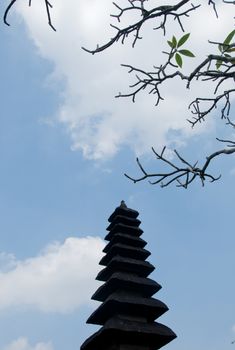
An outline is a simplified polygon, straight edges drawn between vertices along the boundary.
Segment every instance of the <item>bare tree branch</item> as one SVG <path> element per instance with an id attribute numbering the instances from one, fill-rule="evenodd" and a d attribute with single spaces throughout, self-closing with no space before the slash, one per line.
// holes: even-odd
<path id="1" fill-rule="evenodd" d="M 229 0 L 223 0 L 224 3 L 231 4 L 235 5 L 235 1 Z"/>
<path id="2" fill-rule="evenodd" d="M 49 26 L 55 31 L 56 31 L 55 27 L 53 25 L 51 20 L 50 9 L 54 8 L 53 7 L 51 3 L 47 0 L 44 0 L 48 21 Z M 14 5 L 17 1 L 18 0 L 11 0 L 4 13 L 3 20 L 6 25 L 10 26 L 9 22 L 8 21 L 8 15 L 10 11 Z M 29 4 L 27 5 L 31 6 L 32 0 L 29 0 Z"/>
<path id="3" fill-rule="evenodd" d="M 222 105 L 220 113 L 221 115 L 221 119 L 228 119 L 228 118 L 230 111 L 231 104 L 230 99 L 230 94 L 235 93 L 235 89 L 230 89 L 232 90 L 225 91 L 220 95 L 217 96 L 213 98 L 197 98 L 193 101 L 191 103 L 189 106 L 194 117 L 192 119 L 188 119 L 188 120 L 192 127 L 193 127 L 199 122 L 205 121 L 205 117 L 210 114 L 213 110 L 217 108 L 218 104 L 219 101 L 220 103 L 223 99 L 224 100 L 224 104 Z M 211 102 L 210 106 L 202 110 L 202 103 L 205 102 Z"/>
<path id="4" fill-rule="evenodd" d="M 234 40 L 235 30 L 233 30 L 223 42 L 208 41 L 219 49 L 219 54 L 210 54 L 200 63 L 194 69 L 190 74 L 185 74 L 182 69 L 182 56 L 195 57 L 192 52 L 181 47 L 189 37 L 190 33 L 185 34 L 178 41 L 173 35 L 172 40 L 167 42 L 170 47 L 169 52 L 164 52 L 168 58 L 159 66 L 153 66 L 153 70 L 147 71 L 124 63 L 123 67 L 128 68 L 128 72 L 135 75 L 135 81 L 130 87 L 131 91 L 126 93 L 120 93 L 115 97 L 130 97 L 134 103 L 137 95 L 144 90 L 151 94 L 156 95 L 156 106 L 164 99 L 161 93 L 161 86 L 172 79 L 178 78 L 186 83 L 186 88 L 190 88 L 191 84 L 200 80 L 202 82 L 209 81 L 213 87 L 212 97 L 198 97 L 188 106 L 193 116 L 188 120 L 192 127 L 203 121 L 219 107 L 221 119 L 225 119 L 228 126 L 235 128 L 235 122 L 229 118 L 232 97 L 235 93 L 235 88 L 231 88 L 231 84 L 226 87 L 226 83 L 235 81 L 235 44 Z M 123 7 L 114 2 L 117 13 L 110 16 L 118 22 L 118 25 L 110 24 L 116 31 L 114 36 L 104 44 L 93 50 L 82 48 L 88 52 L 94 54 L 105 50 L 118 42 L 125 43 L 127 38 L 132 35 L 132 46 L 134 47 L 137 41 L 142 39 L 141 32 L 144 25 L 152 21 L 154 30 L 162 30 L 165 36 L 168 19 L 173 18 L 184 33 L 184 20 L 197 10 L 201 5 L 196 5 L 187 0 L 181 0 L 175 4 L 154 6 L 150 9 L 148 0 L 126 0 L 127 5 Z M 207 171 L 211 162 L 220 155 L 235 154 L 235 141 L 217 138 L 219 142 L 226 143 L 226 147 L 207 156 L 203 164 L 199 167 L 198 162 L 192 163 L 187 160 L 176 150 L 174 150 L 175 162 L 165 156 L 165 146 L 160 154 L 152 148 L 154 155 L 167 167 L 165 172 L 148 173 L 137 157 L 137 164 L 142 174 L 140 178 L 134 178 L 124 174 L 135 183 L 151 178 L 150 184 L 160 184 L 163 188 L 175 182 L 178 187 L 187 188 L 197 177 L 201 182 L 203 186 L 206 180 L 213 182 L 221 177 L 212 175 Z M 128 25 L 122 26 L 122 20 L 127 13 L 133 13 L 139 15 L 138 19 Z M 52 6 L 49 0 L 44 0 L 49 26 L 54 30 L 50 13 Z M 6 25 L 10 25 L 8 21 L 8 15 L 17 0 L 11 0 L 5 11 L 3 20 Z M 216 1 L 208 0 L 207 4 L 211 7 L 218 18 Z M 235 5 L 235 1 L 223 0 L 223 3 Z M 33 0 L 29 0 L 30 7 Z"/>
<path id="5" fill-rule="evenodd" d="M 234 35 L 232 31 L 229 36 L 223 43 L 211 42 L 219 48 L 219 54 L 210 54 L 187 75 L 178 67 L 182 68 L 182 59 L 179 54 L 191 57 L 195 55 L 188 50 L 179 49 L 183 44 L 178 42 L 174 36 L 168 43 L 171 48 L 170 52 L 164 52 L 167 56 L 166 62 L 150 71 L 135 67 L 130 64 L 122 64 L 122 66 L 128 69 L 128 74 L 135 74 L 135 82 L 129 86 L 132 91 L 125 93 L 120 93 L 115 97 L 130 97 L 134 103 L 136 96 L 143 91 L 156 95 L 156 107 L 163 98 L 160 87 L 168 81 L 177 77 L 186 82 L 186 87 L 189 88 L 193 81 L 209 81 L 213 84 L 214 90 L 213 96 L 209 97 L 198 97 L 188 106 L 193 116 L 189 121 L 192 127 L 201 122 L 219 106 L 221 119 L 226 119 L 226 124 L 234 128 L 235 124 L 229 119 L 229 115 L 231 107 L 231 97 L 235 92 L 235 88 L 227 88 L 223 85 L 230 80 L 235 81 L 235 57 L 230 54 L 234 52 L 235 43 L 230 41 Z M 162 29 L 165 36 L 166 30 L 167 19 L 173 16 L 178 23 L 183 32 L 184 30 L 182 19 L 189 16 L 192 11 L 196 11 L 201 5 L 190 4 L 188 0 L 180 1 L 175 5 L 163 6 L 154 7 L 150 10 L 145 7 L 145 0 L 128 0 L 128 6 L 122 7 L 114 3 L 119 13 L 111 16 L 120 23 L 123 15 L 127 12 L 133 11 L 139 13 L 140 17 L 137 21 L 122 28 L 117 26 L 111 25 L 116 31 L 116 35 L 103 45 L 93 50 L 89 50 L 83 47 L 84 50 L 92 54 L 104 51 L 117 42 L 121 41 L 123 45 L 126 39 L 130 34 L 135 35 L 131 45 L 134 47 L 138 39 L 142 39 L 140 33 L 143 25 L 148 21 L 154 19 L 157 23 L 154 29 Z M 199 178 L 203 186 L 206 179 L 212 182 L 218 180 L 220 176 L 215 177 L 208 172 L 208 168 L 211 161 L 220 155 L 235 153 L 235 142 L 228 140 L 217 139 L 218 141 L 227 143 L 227 147 L 213 153 L 207 157 L 204 163 L 201 167 L 196 166 L 198 162 L 192 164 L 182 157 L 177 150 L 174 150 L 174 154 L 180 165 L 178 165 L 164 156 L 165 146 L 160 154 L 153 149 L 152 150 L 158 160 L 162 161 L 169 168 L 167 172 L 149 173 L 148 174 L 137 157 L 137 164 L 143 176 L 135 178 L 125 175 L 135 183 L 152 177 L 151 184 L 160 184 L 164 187 L 177 182 L 177 186 L 186 188 L 197 178 Z M 218 16 L 215 1 L 209 0 L 208 5 L 212 7 L 217 18 Z M 185 43 L 188 34 L 180 39 Z M 235 1 L 224 1 L 224 3 L 235 4 Z M 176 61 L 176 65 L 172 60 L 174 57 Z"/>
<path id="6" fill-rule="evenodd" d="M 140 15 L 140 19 L 132 24 L 123 28 L 120 28 L 112 24 L 111 25 L 117 32 L 115 36 L 111 38 L 108 42 L 101 46 L 97 45 L 97 48 L 93 50 L 90 50 L 84 47 L 82 49 L 92 54 L 94 54 L 103 51 L 111 46 L 115 43 L 120 41 L 124 44 L 126 38 L 133 33 L 134 37 L 132 44 L 133 48 L 135 45 L 137 40 L 141 39 L 140 32 L 143 26 L 147 21 L 155 19 L 160 21 L 154 29 L 162 29 L 165 35 L 166 29 L 166 25 L 168 17 L 172 17 L 177 20 L 182 30 L 184 30 L 181 20 L 181 17 L 188 17 L 190 12 L 194 11 L 200 7 L 200 5 L 196 5 L 190 4 L 190 0 L 184 0 L 180 1 L 175 5 L 166 5 L 155 7 L 148 11 L 144 6 L 144 0 L 128 0 L 130 6 L 122 8 L 114 2 L 115 7 L 120 11 L 117 15 L 110 15 L 115 18 L 116 18 L 119 24 L 124 13 L 132 11 L 138 11 Z M 186 9 L 181 12 L 176 12 L 186 5 L 190 5 Z M 136 5 L 140 3 L 140 5 Z"/>
<path id="7" fill-rule="evenodd" d="M 235 57 L 225 57 L 221 55 L 210 55 L 192 71 L 190 75 L 185 75 L 179 70 L 172 71 L 172 62 L 171 60 L 174 50 L 168 53 L 168 59 L 165 64 L 158 67 L 154 67 L 156 71 L 147 72 L 141 69 L 123 63 L 122 66 L 128 68 L 129 73 L 135 72 L 136 82 L 129 87 L 133 89 L 133 92 L 122 94 L 124 93 L 120 93 L 115 97 L 131 97 L 133 102 L 135 102 L 136 95 L 142 90 L 149 88 L 148 93 L 157 95 L 156 104 L 157 106 L 160 101 L 164 99 L 161 95 L 160 86 L 168 80 L 170 80 L 178 76 L 180 78 L 187 81 L 187 88 L 190 88 L 191 81 L 200 79 L 205 80 L 211 80 L 216 83 L 214 90 L 216 92 L 223 83 L 229 79 L 235 80 L 235 70 L 233 62 L 235 61 Z M 231 94 L 235 92 L 234 88 L 226 91 L 214 98 L 198 98 L 191 103 L 189 107 L 194 107 L 193 114 L 198 114 L 198 118 L 192 122 L 190 121 L 193 126 L 199 121 L 204 120 L 205 115 L 209 114 L 216 106 L 218 102 L 223 98 L 226 98 L 226 103 L 223 113 L 227 108 L 229 115 L 230 103 L 229 98 Z M 203 112 L 200 111 L 199 106 L 199 101 L 207 101 L 213 101 L 211 108 Z M 224 71 L 216 69 L 207 69 L 214 61 L 224 63 L 223 65 Z M 167 73 L 169 68 L 171 69 L 171 73 Z"/>
<path id="8" fill-rule="evenodd" d="M 179 165 L 165 157 L 164 154 L 166 147 L 164 147 L 161 153 L 156 152 L 156 151 L 153 147 L 152 150 L 157 160 L 161 161 L 168 166 L 168 170 L 164 172 L 148 173 L 144 168 L 139 159 L 137 157 L 137 164 L 141 171 L 143 175 L 141 177 L 135 178 L 125 174 L 126 177 L 131 180 L 135 183 L 151 178 L 155 179 L 148 182 L 153 185 L 160 184 L 161 187 L 166 187 L 175 182 L 177 187 L 182 187 L 186 189 L 196 178 L 200 179 L 202 186 L 204 186 L 206 180 L 212 182 L 216 181 L 220 179 L 221 175 L 217 176 L 211 175 L 207 170 L 212 160 L 220 155 L 224 154 L 231 154 L 235 153 L 235 141 L 216 139 L 221 142 L 227 143 L 227 148 L 224 148 L 213 153 L 206 157 L 204 164 L 200 167 L 197 166 L 198 162 L 192 164 L 187 161 L 180 155 L 178 151 L 174 150 L 175 156 L 179 161 Z"/>

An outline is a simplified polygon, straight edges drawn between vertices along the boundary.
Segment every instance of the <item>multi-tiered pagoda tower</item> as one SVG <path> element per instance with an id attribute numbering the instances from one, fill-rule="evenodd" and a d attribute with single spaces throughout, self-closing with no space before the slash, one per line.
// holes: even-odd
<path id="1" fill-rule="evenodd" d="M 110 224 L 107 229 L 109 232 L 105 238 L 109 242 L 103 250 L 106 254 L 101 260 L 100 264 L 106 266 L 99 273 L 96 279 L 105 282 L 96 292 L 91 298 L 103 303 L 98 308 L 88 319 L 87 323 L 102 325 L 101 329 L 85 341 L 81 347 L 81 350 L 155 350 L 160 348 L 173 340 L 176 336 L 174 332 L 169 328 L 154 321 L 169 309 L 163 302 L 151 297 L 162 288 L 160 285 L 148 277 L 155 267 L 145 260 L 150 254 L 149 250 L 144 249 L 146 242 L 140 238 L 143 232 L 139 227 L 141 222 L 137 218 L 139 214 L 137 211 L 127 208 L 126 204 L 122 201 L 120 206 L 117 207 L 109 219 Z"/>

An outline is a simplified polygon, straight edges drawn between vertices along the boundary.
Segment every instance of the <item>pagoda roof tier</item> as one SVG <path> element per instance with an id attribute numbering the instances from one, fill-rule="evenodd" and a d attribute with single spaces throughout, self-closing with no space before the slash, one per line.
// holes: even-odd
<path id="1" fill-rule="evenodd" d="M 135 347 L 139 350 L 142 346 L 143 349 L 154 350 L 159 349 L 163 346 L 167 344 L 171 341 L 176 337 L 175 333 L 169 328 L 159 323 L 147 323 L 124 319 L 116 317 L 107 321 L 103 327 L 97 332 L 86 340 L 81 347 L 81 350 L 92 350 L 97 349 L 108 350 L 113 348 L 118 350 L 118 345 L 126 345 L 131 345 L 134 350 Z M 120 349 L 125 349 L 125 346 L 124 347 Z"/>
<path id="2" fill-rule="evenodd" d="M 147 261 L 142 261 L 126 257 L 116 256 L 112 258 L 112 259 L 108 264 L 106 268 L 102 269 L 98 274 L 96 278 L 97 280 L 102 281 L 106 281 L 110 278 L 113 273 L 118 271 L 131 273 L 134 274 L 138 275 L 140 277 L 147 277 L 153 270 L 154 272 L 155 267 Z"/>
<path id="3" fill-rule="evenodd" d="M 146 246 L 147 242 L 141 238 L 140 237 L 136 237 L 132 235 L 129 235 L 120 233 L 116 233 L 111 240 L 105 247 L 103 250 L 103 252 L 107 253 L 111 247 L 113 245 L 116 243 L 122 243 L 127 245 L 131 245 L 132 247 L 136 247 L 143 248 Z"/>
<path id="4" fill-rule="evenodd" d="M 125 215 L 117 215 L 107 228 L 106 230 L 110 231 L 113 227 L 115 225 L 119 223 L 120 223 L 131 226 L 139 227 L 139 226 L 141 222 L 139 219 L 136 219 L 124 216 Z"/>
<path id="5" fill-rule="evenodd" d="M 137 227 L 126 225 L 119 223 L 120 224 L 116 224 L 108 234 L 106 235 L 105 240 L 106 240 L 110 241 L 111 239 L 115 234 L 116 233 L 121 233 L 136 236 L 138 237 L 142 235 L 143 231 L 143 230 Z"/>
<path id="6" fill-rule="evenodd" d="M 103 304 L 101 304 L 97 310 L 93 312 L 91 316 L 88 318 L 87 323 L 103 325 L 107 320 L 111 318 L 115 315 L 124 315 L 128 320 L 128 315 L 131 319 L 134 317 L 140 318 L 144 318 L 145 322 L 152 322 L 166 312 L 169 308 L 164 303 L 156 299 L 152 298 L 146 298 L 136 295 L 130 295 L 130 293 L 123 292 L 121 293 L 117 292 L 110 295 Z"/>
<path id="7" fill-rule="evenodd" d="M 103 301 L 107 299 L 109 295 L 113 293 L 118 290 L 131 290 L 133 294 L 137 294 L 146 297 L 150 297 L 154 294 L 161 289 L 161 285 L 160 285 L 152 279 L 140 277 L 129 273 L 115 272 L 104 285 L 100 286 L 97 291 L 93 294 L 92 299 L 99 301 Z"/>
<path id="8" fill-rule="evenodd" d="M 134 219 L 136 219 L 137 218 L 139 214 L 138 211 L 122 206 L 120 206 L 115 209 L 115 210 L 111 215 L 108 220 L 110 222 L 112 222 L 115 218 L 115 217 L 119 215 L 128 217 Z"/>
<path id="9" fill-rule="evenodd" d="M 114 256 L 119 255 L 124 257 L 128 257 L 139 260 L 144 260 L 151 254 L 148 250 L 141 248 L 136 247 L 132 247 L 132 246 L 119 243 L 115 243 L 117 244 L 112 245 L 106 255 L 104 255 L 99 264 L 102 265 L 106 266 Z"/>
<path id="10" fill-rule="evenodd" d="M 108 233 L 104 239 L 108 241 L 103 250 L 105 254 L 100 261 L 100 265 L 105 266 L 98 274 L 96 279 L 104 282 L 92 296 L 92 299 L 102 302 L 87 320 L 87 323 L 101 325 L 100 330 L 86 340 L 79 350 L 157 350 L 168 343 L 176 337 L 175 333 L 169 328 L 155 321 L 169 309 L 164 303 L 152 296 L 161 289 L 161 285 L 147 276 L 155 269 L 153 265 L 146 260 L 150 255 L 149 251 L 145 249 L 146 241 L 141 238 L 143 231 L 140 227 L 141 221 L 137 218 L 139 214 L 138 211 L 128 208 L 123 200 L 108 219 L 110 224 L 107 228 Z"/>

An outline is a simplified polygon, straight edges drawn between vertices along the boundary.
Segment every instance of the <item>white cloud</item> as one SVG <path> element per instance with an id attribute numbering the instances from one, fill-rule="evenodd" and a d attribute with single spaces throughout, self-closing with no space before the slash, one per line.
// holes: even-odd
<path id="1" fill-rule="evenodd" d="M 41 342 L 34 345 L 30 345 L 28 339 L 24 337 L 21 337 L 16 340 L 12 342 L 2 349 L 5 350 L 53 350 L 53 347 L 51 343 L 45 343 Z"/>
<path id="2" fill-rule="evenodd" d="M 102 255 L 102 250 L 104 243 L 100 238 L 92 237 L 78 238 L 70 237 L 62 244 L 58 243 L 54 243 L 50 245 L 42 252 L 38 256 L 15 262 L 14 266 L 10 269 L 0 271 L 0 310 L 10 307 L 21 306 L 29 306 L 40 310 L 44 312 L 59 312 L 63 313 L 70 312 L 76 309 L 81 305 L 89 303 L 91 295 L 97 288 L 97 282 L 94 281 L 99 269 L 99 261 Z"/>
<path id="3" fill-rule="evenodd" d="M 122 146 L 129 146 L 139 154 L 147 151 L 152 146 L 159 147 L 164 144 L 181 141 L 182 145 L 191 136 L 192 132 L 186 120 L 189 116 L 187 105 L 196 96 L 208 93 L 209 86 L 192 84 L 192 90 L 188 91 L 183 83 L 174 80 L 163 89 L 165 100 L 160 106 L 156 108 L 152 97 L 145 93 L 139 95 L 135 104 L 126 99 L 113 99 L 119 91 L 128 92 L 128 84 L 132 82 L 132 77 L 128 75 L 125 69 L 120 68 L 120 63 L 128 63 L 151 70 L 153 64 L 158 65 L 164 56 L 158 54 L 166 41 L 175 31 L 171 24 L 167 37 L 163 39 L 161 34 L 154 31 L 145 30 L 144 40 L 138 42 L 134 51 L 129 45 L 118 45 L 100 54 L 93 56 L 81 50 L 81 45 L 93 49 L 99 41 L 100 45 L 113 35 L 113 29 L 109 27 L 110 15 L 115 10 L 111 0 L 102 1 L 96 0 L 83 1 L 79 0 L 73 0 L 67 1 L 59 0 L 54 3 L 54 7 L 51 13 L 53 22 L 57 29 L 57 34 L 48 27 L 43 2 L 34 2 L 30 8 L 23 2 L 19 2 L 19 12 L 23 17 L 28 28 L 28 33 L 36 45 L 40 56 L 54 63 L 54 71 L 49 81 L 64 80 L 63 92 L 56 120 L 64 124 L 72 140 L 72 149 L 82 151 L 85 157 L 95 159 L 104 159 L 114 156 Z M 219 36 L 222 40 L 233 25 L 230 6 L 227 12 L 220 10 L 220 18 L 216 19 L 211 8 L 205 4 L 200 11 L 200 15 L 193 14 L 187 22 L 186 30 L 191 32 L 190 48 L 203 59 L 211 49 L 208 44 L 208 39 L 217 40 Z M 192 69 L 195 63 L 194 59 L 186 59 L 185 70 Z M 202 131 L 208 132 L 212 129 L 208 123 L 206 128 L 203 123 L 194 133 Z M 170 130 L 180 131 L 180 135 L 173 138 L 168 134 Z M 199 25 L 198 18 L 206 25 L 206 31 L 203 25 Z"/>
<path id="4" fill-rule="evenodd" d="M 4 252 L 0 252 L 0 273 L 2 272 L 6 272 L 10 270 L 16 266 L 16 260 L 14 255 L 13 254 L 9 254 Z"/>

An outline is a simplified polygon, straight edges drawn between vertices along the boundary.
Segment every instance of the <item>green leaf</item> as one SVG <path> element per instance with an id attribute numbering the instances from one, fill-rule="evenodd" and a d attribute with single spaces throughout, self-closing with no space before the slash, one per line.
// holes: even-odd
<path id="1" fill-rule="evenodd" d="M 178 46 L 176 47 L 181 47 L 188 39 L 190 35 L 190 33 L 186 33 L 188 34 L 183 35 L 180 39 L 178 43 Z"/>
<path id="2" fill-rule="evenodd" d="M 223 43 L 225 45 L 229 45 L 235 34 L 235 28 L 234 30 L 230 32 L 226 38 Z"/>
<path id="3" fill-rule="evenodd" d="M 173 43 L 172 42 L 168 40 L 167 42 L 170 47 L 173 48 L 174 48 L 173 45 Z"/>
<path id="4" fill-rule="evenodd" d="M 223 47 L 220 43 L 218 46 L 219 51 L 222 53 L 223 51 Z"/>
<path id="5" fill-rule="evenodd" d="M 172 39 L 172 46 L 173 44 L 172 48 L 176 48 L 177 44 L 177 40 L 175 36 L 173 36 Z"/>
<path id="6" fill-rule="evenodd" d="M 222 63 L 222 61 L 218 60 L 217 60 L 216 65 L 216 69 L 217 67 L 218 71 Z"/>
<path id="7" fill-rule="evenodd" d="M 195 56 L 191 51 L 184 49 L 180 50 L 178 52 L 185 56 L 190 57 L 195 57 Z"/>
<path id="8" fill-rule="evenodd" d="M 183 62 L 181 55 L 178 53 L 175 54 L 175 58 L 177 65 L 181 68 L 182 68 Z"/>
<path id="9" fill-rule="evenodd" d="M 235 48 L 234 47 L 229 49 L 228 48 L 227 52 L 235 52 Z"/>

